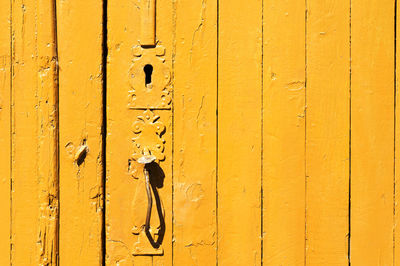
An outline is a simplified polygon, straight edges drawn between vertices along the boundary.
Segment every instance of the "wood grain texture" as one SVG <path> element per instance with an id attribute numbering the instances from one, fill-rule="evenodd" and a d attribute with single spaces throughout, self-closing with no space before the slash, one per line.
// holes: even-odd
<path id="1" fill-rule="evenodd" d="M 39 185 L 39 238 L 38 245 L 40 257 L 39 261 L 39 265 L 58 265 L 58 261 L 59 251 L 58 247 L 59 211 L 59 182 L 58 139 L 58 83 L 56 29 L 55 16 L 55 2 L 51 0 L 38 0 L 37 27 L 37 57 L 38 78 L 37 82 L 38 130 L 38 174 L 37 178 Z"/>
<path id="2" fill-rule="evenodd" d="M 2 8 L 0 8 L 0 130 L 0 202 L 1 200 L 0 211 L 2 217 L 0 225 L 0 265 L 10 265 L 10 232 L 11 214 L 10 210 L 11 206 L 10 196 L 11 192 L 10 188 L 11 178 L 11 170 L 10 166 L 11 162 L 11 143 L 10 139 L 11 125 L 10 120 L 11 78 L 11 1 L 2 1 Z"/>
<path id="3" fill-rule="evenodd" d="M 174 68 L 174 192 L 174 265 L 216 265 L 216 143 L 217 53 L 217 1 L 213 0 L 205 1 L 180 1 L 175 2 L 176 12 L 176 42 Z"/>
<path id="4" fill-rule="evenodd" d="M 306 41 L 307 53 L 307 80 L 306 99 L 307 103 L 306 158 L 307 189 L 306 202 L 306 240 L 306 265 L 348 265 L 349 209 L 349 163 L 350 101 L 350 5 L 349 1 L 335 0 L 308 0 L 307 5 L 307 37 Z"/>
<path id="5" fill-rule="evenodd" d="M 368 1 L 353 0 L 351 6 L 351 166 L 351 231 L 350 256 L 352 265 L 393 265 L 393 204 L 394 178 L 393 174 L 394 162 L 394 7 L 394 1 L 389 0 L 381 1 L 372 0 Z"/>
<path id="6" fill-rule="evenodd" d="M 102 24 L 102 1 L 91 0 L 85 1 L 67 1 L 57 0 L 57 30 L 59 61 L 60 115 L 60 194 L 61 201 L 60 206 L 60 265 L 98 265 L 102 263 L 103 196 L 102 125 L 103 121 L 102 48 L 103 29 Z"/>
<path id="7" fill-rule="evenodd" d="M 131 141 L 132 135 L 131 127 L 133 114 L 129 114 L 126 108 L 129 88 L 129 71 L 132 61 L 132 46 L 138 45 L 140 30 L 140 9 L 137 1 L 133 2 L 109 0 L 108 5 L 108 32 L 107 87 L 107 139 L 106 162 L 106 265 L 134 265 L 132 253 L 134 242 L 131 230 L 133 225 L 131 210 L 136 188 L 135 180 L 129 173 L 129 164 L 128 159 L 130 158 L 132 145 Z M 139 257 L 134 261 L 139 265 L 152 265 L 151 257 Z"/>
<path id="8" fill-rule="evenodd" d="M 12 133 L 13 137 L 12 166 L 12 234 L 11 239 L 12 245 L 11 254 L 12 264 L 18 265 L 25 265 L 36 264 L 39 259 L 36 254 L 36 247 L 35 243 L 38 238 L 38 225 L 37 191 L 38 185 L 36 180 L 37 172 L 37 162 L 36 158 L 31 156 L 37 151 L 37 113 L 35 108 L 37 88 L 36 61 L 36 46 L 34 40 L 36 7 L 34 1 L 24 1 L 24 5 L 19 1 L 13 1 L 12 12 L 13 46 L 12 114 Z M 30 172 L 29 176 L 25 175 Z"/>
<path id="9" fill-rule="evenodd" d="M 14 265 L 27 265 L 38 264 L 39 259 L 36 242 L 39 238 L 38 232 L 39 225 L 38 218 L 39 216 L 38 203 L 37 160 L 37 111 L 35 107 L 37 103 L 36 95 L 37 93 L 37 86 L 36 57 L 37 59 L 35 36 L 35 18 L 37 9 L 35 1 L 22 1 L 16 0 L 12 2 L 12 29 L 13 41 L 12 54 L 13 58 L 12 81 L 12 188 L 12 194 L 11 263 Z"/>
<path id="10" fill-rule="evenodd" d="M 106 265 L 113 265 L 171 265 L 172 261 L 172 111 L 167 109 L 161 110 L 152 110 L 154 114 L 160 116 L 159 121 L 163 123 L 166 128 L 163 134 L 165 160 L 161 160 L 159 164 L 163 177 L 157 189 L 164 213 L 165 229 L 162 242 L 163 256 L 150 254 L 146 256 L 135 254 L 137 246 L 150 246 L 148 238 L 136 234 L 136 222 L 144 219 L 146 215 L 147 199 L 142 166 L 132 159 L 134 148 L 133 138 L 135 137 L 133 125 L 138 116 L 143 116 L 144 110 L 130 107 L 130 91 L 136 90 L 137 98 L 142 97 L 138 88 L 133 88 L 130 83 L 134 76 L 130 75 L 130 69 L 136 66 L 134 62 L 135 55 L 134 51 L 139 50 L 144 53 L 153 51 L 151 47 L 140 48 L 141 16 L 140 1 L 123 2 L 114 0 L 108 2 L 108 49 L 109 53 L 107 68 L 107 129 L 106 218 Z M 165 54 L 159 57 L 165 59 L 164 65 L 172 70 L 173 35 L 172 18 L 173 18 L 172 1 L 157 1 L 156 12 L 156 37 L 158 46 L 165 46 Z M 154 227 L 158 214 L 155 201 L 153 205 L 150 226 Z M 152 74 L 155 80 L 159 74 L 155 66 Z M 154 135 L 144 133 L 145 137 L 152 138 Z M 160 59 L 153 56 L 153 62 Z M 161 97 L 152 97 L 153 100 Z"/>
<path id="11" fill-rule="evenodd" d="M 305 224 L 305 101 L 305 1 L 278 1 L 264 0 L 264 9 L 263 78 L 264 82 L 263 91 L 263 196 L 263 234 L 264 238 L 263 253 L 263 260 L 266 265 L 300 265 L 304 263 Z"/>
<path id="12" fill-rule="evenodd" d="M 54 21 L 55 14 L 54 3 L 50 1 L 12 1 L 12 28 L 13 42 L 12 51 L 13 55 L 12 106 L 12 208 L 11 264 L 16 265 L 56 265 L 58 261 L 58 220 L 58 190 L 57 119 L 57 81 L 55 27 Z"/>
<path id="13" fill-rule="evenodd" d="M 393 0 L 252 0 L 164 0 L 101 1 L 91 0 L 4 0 L 0 10 L 0 193 L 2 218 L 0 225 L 0 265 L 230 265 L 400 265 L 400 156 L 399 65 L 398 55 L 400 27 L 396 20 L 400 5 Z M 148 152 L 159 157 L 149 168 L 153 206 L 150 219 L 150 235 L 161 240 L 161 248 L 152 248 L 144 229 L 148 203 L 143 168 L 137 159 Z M 154 67 L 150 75 L 145 69 L 146 63 Z"/>
<path id="14" fill-rule="evenodd" d="M 261 81 L 262 73 L 261 67 L 262 57 L 262 1 L 256 0 L 247 2 L 219 0 L 219 9 L 218 106 L 218 231 L 218 265 L 244 265 L 261 263 L 261 118 L 261 97 L 262 85 Z"/>

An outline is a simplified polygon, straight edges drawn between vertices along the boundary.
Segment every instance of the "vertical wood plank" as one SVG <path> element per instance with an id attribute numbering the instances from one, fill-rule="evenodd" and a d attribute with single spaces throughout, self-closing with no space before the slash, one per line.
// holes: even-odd
<path id="1" fill-rule="evenodd" d="M 351 9 L 351 127 L 351 231 L 350 256 L 352 265 L 391 265 L 393 261 L 393 199 L 394 135 L 394 1 L 390 0 L 379 1 L 375 0 L 366 1 L 352 0 Z"/>
<path id="2" fill-rule="evenodd" d="M 216 119 L 217 77 L 217 0 L 201 1 L 185 1 L 177 0 L 176 5 L 176 50 L 174 66 L 174 171 L 174 265 L 216 265 Z"/>
<path id="3" fill-rule="evenodd" d="M 13 66 L 12 93 L 12 233 L 11 263 L 17 265 L 34 265 L 57 264 L 58 257 L 57 236 L 58 196 L 57 117 L 57 83 L 55 29 L 54 19 L 55 15 L 54 3 L 50 1 L 22 1 L 14 0 L 12 4 Z"/>
<path id="4" fill-rule="evenodd" d="M 219 7 L 218 105 L 218 231 L 218 265 L 236 265 L 261 264 L 261 118 L 261 95 L 262 85 L 261 81 L 262 43 L 262 0 L 247 1 L 245 5 L 240 1 L 219 0 Z"/>
<path id="5" fill-rule="evenodd" d="M 165 159 L 159 163 L 164 178 L 157 189 L 164 213 L 165 230 L 162 241 L 163 255 L 138 255 L 137 246 L 151 245 L 149 240 L 135 230 L 135 222 L 146 218 L 147 200 L 142 166 L 132 159 L 134 151 L 134 144 L 132 140 L 135 136 L 132 125 L 143 113 L 147 109 L 130 106 L 132 99 L 131 91 L 135 90 L 137 98 L 141 97 L 150 103 L 160 99 L 160 95 L 147 98 L 140 89 L 132 87 L 131 82 L 134 77 L 130 74 L 130 70 L 137 65 L 133 62 L 147 52 L 155 51 L 153 47 L 140 48 L 141 21 L 141 2 L 137 0 L 128 2 L 112 0 L 108 2 L 108 49 L 109 53 L 107 68 L 107 120 L 106 205 L 106 265 L 133 265 L 170 265 L 172 261 L 172 111 L 167 109 L 161 110 L 152 110 L 154 114 L 160 116 L 159 121 L 163 123 L 166 128 L 163 137 L 165 141 Z M 158 57 L 166 59 L 164 65 L 172 72 L 172 40 L 173 36 L 172 15 L 172 1 L 156 1 L 156 33 L 157 45 L 165 47 L 165 54 Z M 150 226 L 155 226 L 154 222 L 158 222 L 156 202 L 154 200 Z M 156 80 L 159 74 L 155 65 L 152 75 Z M 146 135 L 151 139 L 155 136 Z M 154 60 L 160 60 L 154 56 Z M 137 228 L 141 232 L 141 227 Z M 136 53 L 140 51 L 141 55 Z"/>
<path id="6" fill-rule="evenodd" d="M 103 190 L 102 131 L 103 106 L 102 94 L 102 40 L 103 36 L 102 19 L 103 6 L 102 1 L 93 0 L 81 1 L 67 1 L 57 0 L 57 29 L 59 61 L 60 117 L 60 205 L 61 212 L 60 219 L 60 265 L 98 265 L 102 263 Z"/>
<path id="7" fill-rule="evenodd" d="M 263 210 L 263 233 L 264 239 L 263 252 L 264 264 L 269 265 L 300 265 L 304 263 L 305 221 L 305 108 L 305 1 L 280 1 L 264 0 L 264 14 L 263 73 L 264 77 L 263 96 L 263 191 L 264 201 Z"/>
<path id="8" fill-rule="evenodd" d="M 108 0 L 107 23 L 108 38 L 107 81 L 107 123 L 106 178 L 106 265 L 133 265 L 134 258 L 132 254 L 134 242 L 131 230 L 133 226 L 131 210 L 136 188 L 135 180 L 129 173 L 129 161 L 132 146 L 131 142 L 132 134 L 131 127 L 134 115 L 129 113 L 126 109 L 129 86 L 129 71 L 132 61 L 132 46 L 139 44 L 140 28 L 140 3 L 136 1 L 124 1 Z M 137 257 L 134 265 L 152 265 L 151 257 Z M 146 208 L 146 199 L 143 199 L 143 208 Z"/>
<path id="9" fill-rule="evenodd" d="M 306 164 L 307 186 L 306 204 L 307 208 L 306 225 L 306 265 L 348 265 L 348 247 L 349 219 L 348 215 L 349 197 L 349 158 L 350 102 L 350 2 L 346 0 L 307 0 L 307 7 L 307 80 L 306 99 L 307 103 L 306 146 Z"/>
<path id="10" fill-rule="evenodd" d="M 10 265 L 10 226 L 11 220 L 10 211 L 11 205 L 10 196 L 11 168 L 10 170 L 11 156 L 11 134 L 10 114 L 11 72 L 11 1 L 3 1 L 0 10 L 0 129 L 0 196 L 1 203 L 0 208 L 0 212 L 2 216 L 0 227 L 0 265 Z"/>
<path id="11" fill-rule="evenodd" d="M 36 26 L 37 30 L 36 36 L 37 44 L 37 62 L 38 74 L 37 87 L 38 133 L 38 170 L 39 200 L 39 238 L 38 245 L 40 257 L 39 265 L 58 265 L 58 231 L 59 205 L 58 146 L 58 84 L 57 61 L 56 26 L 55 2 L 52 0 L 37 0 L 38 9 L 37 16 L 38 21 Z"/>

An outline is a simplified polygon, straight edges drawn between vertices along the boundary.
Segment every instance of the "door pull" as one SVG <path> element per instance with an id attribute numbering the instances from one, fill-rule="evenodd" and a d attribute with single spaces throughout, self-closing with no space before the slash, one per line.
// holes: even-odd
<path id="1" fill-rule="evenodd" d="M 165 233 L 165 214 L 158 190 L 162 188 L 161 181 L 165 177 L 162 167 L 168 167 L 169 158 L 166 162 L 166 142 L 163 136 L 171 133 L 170 119 L 172 111 L 172 90 L 170 65 L 168 59 L 169 54 L 163 45 L 162 41 L 156 39 L 156 0 L 141 0 L 140 12 L 141 18 L 141 27 L 140 38 L 137 43 L 132 46 L 132 63 L 128 71 L 129 79 L 127 98 L 127 109 L 131 111 L 133 120 L 132 127 L 133 136 L 131 140 L 132 152 L 128 161 L 128 172 L 136 181 L 136 190 L 132 203 L 132 236 L 134 240 L 132 255 L 136 256 L 163 255 L 163 240 Z M 147 194 L 147 209 L 145 209 L 146 201 Z"/>
<path id="2" fill-rule="evenodd" d="M 138 163 L 139 163 L 144 165 L 143 170 L 145 181 L 147 196 L 147 203 L 148 201 L 147 210 L 145 224 L 145 229 L 146 233 L 149 232 L 150 226 L 150 221 L 152 206 L 152 199 L 150 183 L 150 179 L 149 172 L 147 168 L 147 165 L 155 161 L 156 157 L 152 155 L 144 155 L 138 159 Z"/>

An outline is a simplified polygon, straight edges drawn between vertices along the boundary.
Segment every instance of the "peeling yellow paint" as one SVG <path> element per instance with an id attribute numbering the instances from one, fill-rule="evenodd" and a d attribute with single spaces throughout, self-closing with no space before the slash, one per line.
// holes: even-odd
<path id="1" fill-rule="evenodd" d="M 92 0 L 78 1 L 69 1 L 57 0 L 57 36 L 58 42 L 60 106 L 60 187 L 60 261 L 60 265 L 99 265 L 103 259 L 103 240 L 102 236 L 103 224 L 103 148 L 102 142 L 103 109 L 103 57 L 103 29 L 102 25 L 103 17 L 103 1 Z"/>
<path id="2" fill-rule="evenodd" d="M 11 135 L 11 127 L 10 114 L 11 106 L 10 102 L 11 84 L 11 14 L 11 1 L 3 2 L 0 11 L 0 202 L 1 223 L 0 230 L 0 265 L 10 265 L 11 231 L 10 232 L 11 218 L 11 203 L 10 199 L 11 193 L 11 166 L 11 143 L 10 139 Z"/>
<path id="3" fill-rule="evenodd" d="M 2 2 L 0 13 L 0 201 L 0 265 L 272 265 L 400 265 L 399 194 L 399 136 L 398 47 L 398 4 L 393 0 L 304 0 L 296 1 L 258 0 L 250 1 L 228 0 L 134 0 L 130 1 L 104 0 L 12 0 Z"/>

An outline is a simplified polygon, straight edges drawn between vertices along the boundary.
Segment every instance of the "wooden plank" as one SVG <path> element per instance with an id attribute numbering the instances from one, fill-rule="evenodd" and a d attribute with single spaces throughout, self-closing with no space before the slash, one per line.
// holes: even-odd
<path id="1" fill-rule="evenodd" d="M 263 262 L 268 265 L 299 265 L 304 263 L 305 221 L 305 84 L 305 1 L 278 1 L 264 0 L 264 9 L 263 78 L 264 82 L 263 91 L 263 194 L 263 234 L 264 238 L 263 253 Z"/>
<path id="2" fill-rule="evenodd" d="M 11 263 L 15 265 L 23 265 L 36 264 L 39 260 L 37 253 L 36 242 L 38 238 L 37 229 L 39 225 L 38 220 L 37 177 L 37 158 L 31 154 L 36 154 L 37 148 L 37 112 L 35 108 L 36 102 L 37 85 L 36 60 L 36 44 L 34 40 L 36 7 L 35 1 L 20 1 L 16 0 L 12 2 L 12 28 L 13 42 L 12 52 L 13 56 L 12 85 L 12 198 L 12 210 Z"/>
<path id="3" fill-rule="evenodd" d="M 140 22 L 143 15 L 140 8 L 141 1 L 122 2 L 113 0 L 108 2 L 108 45 L 109 55 L 107 69 L 107 143 L 106 212 L 106 265 L 119 265 L 168 265 L 172 263 L 172 110 L 155 103 L 161 100 L 161 95 L 157 93 L 157 86 L 150 90 L 142 90 L 132 85 L 136 78 L 144 77 L 144 70 L 138 68 L 145 61 L 139 61 L 150 59 L 154 67 L 152 77 L 157 81 L 160 77 L 160 68 L 167 68 L 166 72 L 171 72 L 172 66 L 172 1 L 157 1 L 156 12 L 156 30 L 157 48 L 153 47 L 140 48 L 140 42 L 142 26 Z M 151 140 L 158 134 L 147 132 L 137 131 L 131 126 L 141 117 L 145 118 L 153 115 L 160 116 L 159 120 L 165 127 L 165 131 L 161 134 L 164 141 L 164 150 L 165 160 L 161 160 L 158 165 L 160 183 L 155 190 L 159 193 L 158 209 L 155 194 L 152 193 L 154 203 L 150 222 L 151 230 L 158 230 L 155 223 L 159 223 L 161 230 L 157 238 L 162 234 L 161 249 L 152 249 L 149 241 L 143 230 L 147 207 L 147 199 L 143 171 L 143 167 L 133 157 L 147 145 L 136 149 L 132 140 L 140 135 Z M 161 208 L 164 212 L 164 227 L 159 220 Z M 138 86 L 144 86 L 146 81 L 139 81 Z M 147 108 L 153 109 L 144 114 Z M 151 180 L 155 176 L 150 172 Z M 130 74 L 135 69 L 139 72 Z M 164 54 L 162 47 L 166 48 Z"/>
<path id="4" fill-rule="evenodd" d="M 176 0 L 175 23 L 177 37 L 174 70 L 174 171 L 174 265 L 216 265 L 216 120 L 217 76 L 217 1 L 186 1 Z"/>
<path id="5" fill-rule="evenodd" d="M 393 203 L 394 178 L 393 174 L 394 158 L 394 1 L 390 0 L 379 1 L 375 0 L 365 1 L 353 0 L 351 8 L 351 146 L 351 230 L 350 256 L 352 265 L 393 265 Z"/>
<path id="6" fill-rule="evenodd" d="M 27 1 L 13 0 L 12 5 L 12 33 L 13 37 L 12 52 L 13 59 L 12 80 L 12 185 L 12 193 L 11 262 L 14 265 L 23 265 L 38 264 L 39 260 L 37 253 L 36 241 L 38 240 L 38 229 L 39 225 L 38 221 L 39 215 L 38 205 L 37 162 L 37 114 L 36 106 L 37 83 L 36 60 L 35 25 L 36 7 L 35 1 Z"/>
<path id="7" fill-rule="evenodd" d="M 38 159 L 39 211 L 39 236 L 38 245 L 40 254 L 39 265 L 57 265 L 59 253 L 58 244 L 59 193 L 58 156 L 58 83 L 57 60 L 57 54 L 55 14 L 55 1 L 40 0 L 36 1 L 38 8 L 37 17 L 38 21 L 36 25 L 37 31 L 36 37 L 37 43 L 37 56 L 38 78 L 37 82 L 38 130 L 38 145 L 37 149 Z"/>
<path id="8" fill-rule="evenodd" d="M 349 203 L 349 160 L 350 104 L 350 2 L 339 0 L 308 0 L 307 5 L 307 82 L 306 99 L 307 103 L 306 146 L 306 172 L 307 176 L 306 215 L 306 265 L 348 265 Z"/>
<path id="9" fill-rule="evenodd" d="M 14 0 L 12 4 L 13 66 L 12 95 L 12 208 L 11 263 L 17 265 L 34 265 L 56 264 L 58 259 L 57 235 L 58 215 L 58 188 L 57 121 L 57 80 L 56 59 L 55 26 L 54 22 L 55 10 L 52 2 L 46 1 L 22 1 Z"/>
<path id="10" fill-rule="evenodd" d="M 11 171 L 10 167 L 11 161 L 11 133 L 10 114 L 11 72 L 11 1 L 3 1 L 0 11 L 0 129 L 0 174 L 0 200 L 2 203 L 0 206 L 0 213 L 2 213 L 2 217 L 0 227 L 0 265 L 10 265 L 10 225 L 11 221 L 10 210 L 11 206 L 10 195 Z"/>
<path id="11" fill-rule="evenodd" d="M 131 152 L 131 127 L 133 115 L 128 113 L 126 109 L 127 93 L 129 86 L 128 72 L 132 61 L 132 53 L 131 49 L 133 45 L 138 45 L 140 18 L 140 6 L 138 2 L 119 1 L 112 0 L 108 2 L 107 20 L 108 44 L 107 77 L 107 114 L 106 187 L 106 265 L 133 265 L 132 251 L 134 242 L 131 230 L 132 226 L 131 209 L 136 187 L 134 178 L 129 174 L 128 163 Z M 146 261 L 139 261 L 139 256 L 134 265 L 151 265 L 151 257 L 145 257 Z"/>
<path id="12" fill-rule="evenodd" d="M 103 179 L 102 122 L 103 117 L 102 48 L 103 29 L 102 24 L 102 1 L 93 0 L 81 1 L 67 1 L 57 0 L 57 30 L 59 61 L 60 115 L 60 194 L 61 201 L 60 206 L 61 211 L 60 220 L 60 265 L 100 265 L 103 258 L 102 243 L 103 211 Z"/>
<path id="13" fill-rule="evenodd" d="M 396 44 L 395 63 L 396 71 L 395 75 L 396 79 L 395 110 L 395 178 L 394 182 L 395 190 L 395 205 L 394 213 L 395 217 L 394 224 L 394 257 L 393 261 L 395 266 L 400 266 L 400 202 L 400 140 L 400 53 L 397 51 L 400 51 L 400 41 L 396 40 Z M 396 39 L 400 34 L 400 18 L 396 16 Z M 400 6 L 398 3 L 396 6 L 396 14 L 399 14 L 400 10 Z"/>
<path id="14" fill-rule="evenodd" d="M 218 191 L 218 265 L 244 265 L 261 263 L 261 119 L 261 103 L 262 85 L 261 81 L 262 45 L 262 1 L 258 0 L 248 2 L 220 0 L 219 7 L 218 106 L 218 179 L 217 183 Z"/>

